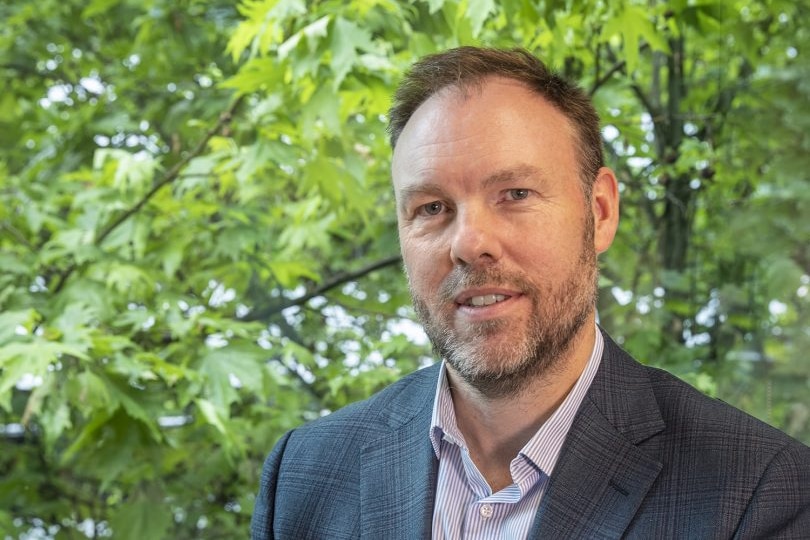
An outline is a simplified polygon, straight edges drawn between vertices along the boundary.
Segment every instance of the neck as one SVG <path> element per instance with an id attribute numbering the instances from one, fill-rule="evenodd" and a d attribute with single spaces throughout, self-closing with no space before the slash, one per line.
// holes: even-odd
<path id="1" fill-rule="evenodd" d="M 447 375 L 450 384 L 457 424 L 464 437 L 474 462 L 489 483 L 494 492 L 511 484 L 510 463 L 531 438 L 566 398 L 582 373 L 591 355 L 595 338 L 595 323 L 589 320 L 573 340 L 564 358 L 560 358 L 553 370 L 538 374 L 517 394 L 494 397 L 485 395 L 469 385 L 448 366 Z"/>

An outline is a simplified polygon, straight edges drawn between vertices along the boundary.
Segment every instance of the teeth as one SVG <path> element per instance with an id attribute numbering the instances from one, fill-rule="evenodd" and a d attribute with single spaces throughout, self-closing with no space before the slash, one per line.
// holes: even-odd
<path id="1" fill-rule="evenodd" d="M 489 294 L 491 295 L 475 296 L 468 301 L 468 305 L 479 307 L 480 306 L 487 306 L 505 300 L 508 296 L 497 294 Z"/>

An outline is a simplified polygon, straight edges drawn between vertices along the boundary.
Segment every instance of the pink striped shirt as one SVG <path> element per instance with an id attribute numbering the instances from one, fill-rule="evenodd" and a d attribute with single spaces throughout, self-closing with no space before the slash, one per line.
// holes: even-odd
<path id="1" fill-rule="evenodd" d="M 523 539 L 527 537 L 547 484 L 575 415 L 599 367 L 603 348 L 603 339 L 598 327 L 594 346 L 590 359 L 574 387 L 559 407 L 513 459 L 510 466 L 513 484 L 494 493 L 471 459 L 463 436 L 458 429 L 444 363 L 441 369 L 434 403 L 430 434 L 430 440 L 439 461 L 439 468 L 433 518 L 432 536 L 434 540 L 481 539 Z"/>

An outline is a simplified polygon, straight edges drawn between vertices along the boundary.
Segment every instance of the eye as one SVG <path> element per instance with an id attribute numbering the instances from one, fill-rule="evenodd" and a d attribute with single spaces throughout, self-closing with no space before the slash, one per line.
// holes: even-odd
<path id="1" fill-rule="evenodd" d="M 417 213 L 421 215 L 434 216 L 441 214 L 446 208 L 444 204 L 439 201 L 432 201 L 432 202 L 422 205 L 418 209 Z"/>
<path id="2" fill-rule="evenodd" d="M 513 189 L 508 189 L 507 194 L 508 198 L 512 200 L 522 200 L 528 198 L 530 191 L 529 189 L 521 188 L 517 188 Z"/>

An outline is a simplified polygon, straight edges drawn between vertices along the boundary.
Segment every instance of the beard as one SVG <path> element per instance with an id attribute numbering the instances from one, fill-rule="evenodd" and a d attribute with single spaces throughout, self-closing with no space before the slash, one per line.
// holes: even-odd
<path id="1" fill-rule="evenodd" d="M 476 268 L 469 266 L 456 266 L 442 283 L 436 297 L 437 314 L 432 313 L 426 299 L 418 294 L 408 278 L 415 310 L 437 354 L 441 356 L 465 382 L 485 396 L 492 399 L 520 393 L 532 383 L 560 368 L 562 360 L 571 348 L 576 337 L 595 308 L 597 291 L 598 268 L 592 240 L 593 228 L 586 226 L 585 241 L 575 266 L 562 282 L 536 284 L 523 271 L 506 271 L 494 267 Z M 468 324 L 461 328 L 455 328 L 452 323 L 457 308 L 454 299 L 460 290 L 486 286 L 502 286 L 520 290 L 531 302 L 531 313 L 522 325 L 511 319 L 492 320 Z"/>

